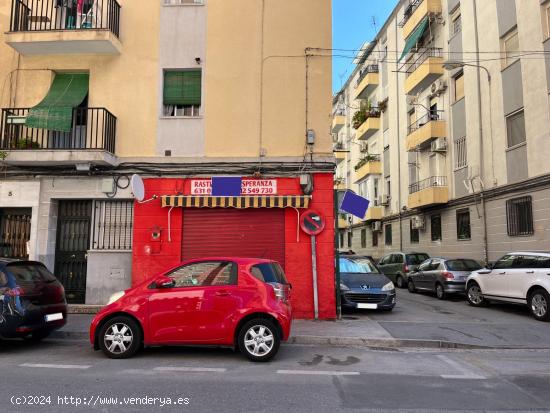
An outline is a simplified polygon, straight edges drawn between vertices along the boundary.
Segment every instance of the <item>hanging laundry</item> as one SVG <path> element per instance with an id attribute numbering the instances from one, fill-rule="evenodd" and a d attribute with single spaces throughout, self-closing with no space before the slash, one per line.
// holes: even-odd
<path id="1" fill-rule="evenodd" d="M 79 14 L 81 14 L 83 9 L 84 0 L 78 0 L 77 5 L 77 10 Z"/>

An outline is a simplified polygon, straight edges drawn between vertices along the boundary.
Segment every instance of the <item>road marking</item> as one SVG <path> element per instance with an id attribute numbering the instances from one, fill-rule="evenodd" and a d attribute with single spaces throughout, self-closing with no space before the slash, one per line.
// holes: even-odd
<path id="1" fill-rule="evenodd" d="M 171 367 L 167 366 L 169 367 L 157 367 L 153 369 L 154 371 L 167 372 L 216 372 L 220 373 L 225 372 L 228 370 L 225 368 L 214 368 L 192 367 Z"/>
<path id="2" fill-rule="evenodd" d="M 322 375 L 337 376 L 356 375 L 360 375 L 360 372 L 350 371 L 322 371 L 302 370 L 277 370 L 277 374 L 301 375 Z"/>
<path id="3" fill-rule="evenodd" d="M 20 365 L 19 366 L 19 367 L 40 368 L 66 369 L 87 369 L 91 367 L 90 365 L 84 365 L 52 364 L 39 364 L 25 363 Z"/>
<path id="4" fill-rule="evenodd" d="M 483 380 L 487 378 L 478 374 L 446 356 L 442 355 L 437 355 L 438 358 L 455 369 L 462 373 L 457 375 L 447 374 L 441 375 L 442 378 L 447 379 L 464 379 L 479 380 Z"/>

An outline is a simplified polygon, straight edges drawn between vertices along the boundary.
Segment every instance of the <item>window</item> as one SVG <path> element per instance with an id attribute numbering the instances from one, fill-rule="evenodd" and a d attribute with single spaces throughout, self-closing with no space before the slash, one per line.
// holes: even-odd
<path id="1" fill-rule="evenodd" d="M 386 224 L 384 228 L 385 232 L 385 245 L 392 245 L 392 224 Z"/>
<path id="2" fill-rule="evenodd" d="M 550 269 L 550 257 L 544 256 L 539 256 L 537 259 L 537 267 L 539 268 Z"/>
<path id="3" fill-rule="evenodd" d="M 519 51 L 519 40 L 517 27 L 510 32 L 510 33 L 503 37 L 501 41 L 503 56 L 503 63 L 504 67 L 509 65 L 518 59 Z"/>
<path id="4" fill-rule="evenodd" d="M 451 18 L 451 36 L 453 36 L 461 31 L 462 26 L 461 25 L 461 15 L 460 10 L 456 11 Z"/>
<path id="5" fill-rule="evenodd" d="M 410 243 L 413 244 L 419 243 L 419 230 L 414 228 L 413 227 L 413 220 L 410 220 Z"/>
<path id="6" fill-rule="evenodd" d="M 509 236 L 528 236 L 534 234 L 532 207 L 532 196 L 526 196 L 519 198 L 511 199 L 506 202 L 507 222 L 507 230 Z"/>
<path id="7" fill-rule="evenodd" d="M 465 73 L 461 72 L 460 73 L 456 75 L 453 79 L 454 87 L 454 102 L 456 102 L 464 98 L 464 74 Z"/>
<path id="8" fill-rule="evenodd" d="M 202 74 L 200 70 L 184 70 L 180 71 L 172 70 L 164 71 L 163 108 L 163 116 L 172 117 L 196 117 L 200 115 L 201 99 L 201 88 Z"/>
<path id="9" fill-rule="evenodd" d="M 463 168 L 467 166 L 467 154 L 466 137 L 462 137 L 455 140 L 454 143 L 455 165 L 455 169 Z"/>
<path id="10" fill-rule="evenodd" d="M 231 262 L 227 262 L 209 261 L 190 264 L 181 267 L 167 275 L 171 278 L 175 280 L 175 287 L 192 287 L 205 286 L 232 285 L 237 283 L 237 266 Z"/>
<path id="11" fill-rule="evenodd" d="M 506 255 L 496 262 L 494 266 L 492 267 L 495 269 L 505 269 L 512 268 L 515 257 L 516 256 L 510 255 Z"/>
<path id="12" fill-rule="evenodd" d="M 278 263 L 265 263 L 256 265 L 251 268 L 251 274 L 256 278 L 261 281 L 268 283 L 272 283 L 287 284 L 286 277 L 282 268 Z"/>
<path id="13" fill-rule="evenodd" d="M 526 135 L 525 126 L 524 111 L 522 110 L 520 111 L 508 116 L 506 119 L 507 135 L 507 142 L 509 148 L 517 145 L 522 143 L 526 141 Z"/>
<path id="14" fill-rule="evenodd" d="M 391 196 L 391 180 L 388 179 L 386 182 L 386 194 L 388 197 L 389 199 Z"/>
<path id="15" fill-rule="evenodd" d="M 362 229 L 361 232 L 361 248 L 366 248 L 367 246 L 367 231 L 366 229 Z"/>
<path id="16" fill-rule="evenodd" d="M 390 263 L 395 264 L 403 264 L 404 262 L 403 256 L 400 254 L 392 254 Z"/>
<path id="17" fill-rule="evenodd" d="M 442 239 L 441 219 L 441 215 L 432 215 L 431 218 L 431 240 L 434 241 L 441 241 Z"/>
<path id="18" fill-rule="evenodd" d="M 133 201 L 129 200 L 116 200 L 108 201 L 94 201 L 94 208 L 93 225 L 92 250 L 132 250 L 133 205 Z"/>
<path id="19" fill-rule="evenodd" d="M 531 269 L 538 268 L 538 261 L 536 256 L 530 255 L 523 255 L 519 256 L 516 256 L 513 263 L 512 268 L 523 269 Z"/>
<path id="20" fill-rule="evenodd" d="M 343 248 L 344 246 L 344 233 L 342 230 L 339 234 L 339 244 L 340 248 Z"/>
<path id="21" fill-rule="evenodd" d="M 455 260 L 450 260 L 446 261 L 447 268 L 451 271 L 475 271 L 481 269 L 482 267 L 477 261 L 468 259 L 459 259 Z"/>
<path id="22" fill-rule="evenodd" d="M 550 38 L 550 4 L 546 4 L 542 6 L 543 8 L 543 13 L 542 11 L 543 17 L 543 22 L 545 33 L 545 39 Z"/>
<path id="23" fill-rule="evenodd" d="M 353 231 L 350 230 L 347 234 L 347 244 L 348 248 L 350 248 L 352 247 Z"/>
<path id="24" fill-rule="evenodd" d="M 373 182 L 374 194 L 374 198 L 375 200 L 378 199 L 379 193 L 379 179 L 377 178 L 375 178 Z"/>
<path id="25" fill-rule="evenodd" d="M 470 212 L 468 208 L 464 210 L 459 210 L 456 212 L 457 228 L 457 239 L 462 240 L 467 240 L 471 239 Z"/>
<path id="26" fill-rule="evenodd" d="M 378 247 L 378 232 L 374 231 L 372 233 L 372 246 L 374 247 Z"/>
<path id="27" fill-rule="evenodd" d="M 410 265 L 418 265 L 425 261 L 429 259 L 429 257 L 427 254 L 419 253 L 417 254 L 407 254 L 406 256 L 407 264 Z"/>

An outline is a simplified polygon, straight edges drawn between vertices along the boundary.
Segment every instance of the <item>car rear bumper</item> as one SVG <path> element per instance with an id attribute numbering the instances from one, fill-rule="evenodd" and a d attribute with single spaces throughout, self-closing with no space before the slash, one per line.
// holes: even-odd
<path id="1" fill-rule="evenodd" d="M 448 281 L 444 283 L 444 286 L 445 292 L 450 293 L 465 293 L 466 286 L 466 282 L 452 282 Z"/>
<path id="2" fill-rule="evenodd" d="M 347 292 L 341 294 L 342 299 L 341 301 L 342 307 L 357 309 L 392 309 L 396 304 L 396 294 L 394 289 L 393 291 L 383 292 L 359 292 L 355 291 Z"/>
<path id="3" fill-rule="evenodd" d="M 30 306 L 23 310 L 6 312 L 3 313 L 3 321 L 0 325 L 0 336 L 7 338 L 13 338 L 24 337 L 36 331 L 44 331 L 48 332 L 62 328 L 67 322 L 67 308 L 66 304 L 54 304 L 56 305 L 39 306 L 41 307 Z M 46 315 L 58 314 L 62 314 L 62 319 L 53 321 L 46 321 Z"/>

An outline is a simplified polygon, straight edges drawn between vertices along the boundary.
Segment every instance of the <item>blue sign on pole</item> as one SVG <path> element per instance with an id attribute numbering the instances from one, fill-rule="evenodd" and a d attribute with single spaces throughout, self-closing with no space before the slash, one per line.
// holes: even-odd
<path id="1" fill-rule="evenodd" d="M 212 177 L 211 181 L 212 185 L 212 196 L 241 196 L 242 177 Z"/>
<path id="2" fill-rule="evenodd" d="M 366 213 L 370 203 L 368 199 L 362 197 L 356 194 L 352 191 L 348 190 L 345 193 L 340 206 L 340 210 L 347 213 L 351 214 L 361 219 L 364 219 Z"/>

